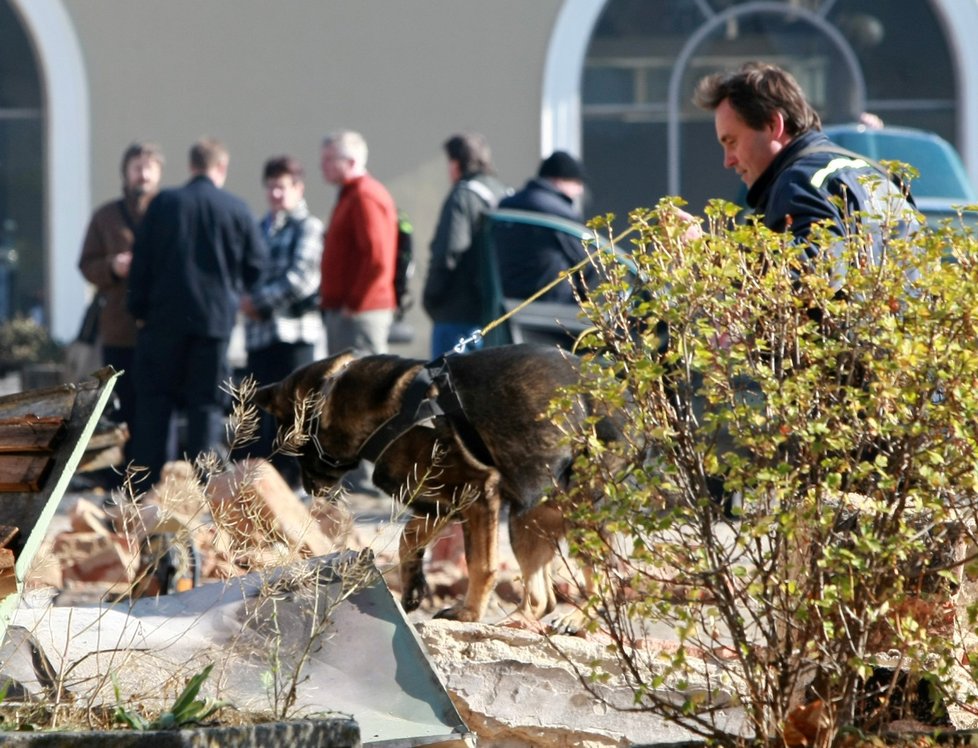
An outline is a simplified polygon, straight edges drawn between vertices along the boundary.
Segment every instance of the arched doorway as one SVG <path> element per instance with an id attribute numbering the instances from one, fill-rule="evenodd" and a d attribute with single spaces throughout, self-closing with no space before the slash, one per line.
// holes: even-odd
<path id="1" fill-rule="evenodd" d="M 36 262 L 45 319 L 56 339 L 69 341 L 76 333 L 86 302 L 84 295 L 85 284 L 77 268 L 80 246 L 91 208 L 88 85 L 83 57 L 73 24 L 60 0 L 0 0 L 0 6 L 6 13 L 2 27 L 22 36 L 27 42 L 27 55 L 14 55 L 0 42 L 0 57 L 11 56 L 19 67 L 29 60 L 37 80 L 36 93 L 40 124 L 36 128 L 37 138 L 22 156 L 32 159 L 33 179 L 37 185 L 37 196 L 33 202 L 39 219 Z"/>
<path id="2" fill-rule="evenodd" d="M 591 179 L 592 202 L 586 207 L 589 214 L 613 212 L 622 217 L 633 207 L 654 204 L 661 196 L 680 192 L 696 210 L 710 196 L 733 198 L 740 188 L 735 176 L 723 171 L 710 117 L 688 103 L 699 76 L 752 59 L 769 59 L 791 68 L 829 123 L 851 119 L 863 108 L 880 115 L 887 123 L 914 126 L 938 132 L 968 155 L 973 137 L 967 127 L 971 110 L 965 93 L 978 89 L 978 83 L 965 65 L 967 28 L 951 22 L 946 7 L 952 0 L 873 2 L 862 0 L 807 0 L 801 3 L 782 0 L 566 0 L 552 40 L 571 39 L 560 56 L 552 44 L 545 74 L 543 146 L 570 148 L 583 156 Z M 575 100 L 567 88 L 568 72 L 577 59 L 579 66 L 576 123 L 560 113 L 572 110 Z M 557 73 L 549 61 L 559 58 L 566 71 Z M 583 35 L 587 52 L 573 57 Z M 978 7 L 970 11 L 978 26 Z"/>
<path id="3" fill-rule="evenodd" d="M 31 315 L 43 321 L 45 314 L 45 266 L 43 210 L 45 186 L 43 167 L 43 139 L 44 124 L 39 70 L 33 49 L 18 16 L 6 0 L 0 0 L 0 323 L 18 315 Z"/>

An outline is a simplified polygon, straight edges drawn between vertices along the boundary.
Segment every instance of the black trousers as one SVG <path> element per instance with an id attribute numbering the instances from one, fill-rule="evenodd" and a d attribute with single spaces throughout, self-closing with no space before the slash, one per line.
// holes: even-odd
<path id="1" fill-rule="evenodd" d="M 107 415 L 114 423 L 124 423 L 132 430 L 135 417 L 134 358 L 134 348 L 127 346 L 114 346 L 102 345 L 103 364 L 112 366 L 116 371 L 124 372 L 117 379 L 113 390 L 118 399 L 118 408 Z M 131 457 L 131 440 L 125 444 L 125 455 L 127 464 Z"/>
<path id="2" fill-rule="evenodd" d="M 181 446 L 191 461 L 201 452 L 213 450 L 220 452 L 226 446 L 225 427 L 228 399 L 221 386 L 229 379 L 227 360 L 228 339 L 172 334 L 165 330 L 144 329 L 138 335 L 134 361 L 135 415 L 131 428 L 133 463 L 149 468 L 148 483 L 155 483 L 167 458 L 171 421 L 177 409 L 185 411 L 187 425 L 185 443 Z"/>

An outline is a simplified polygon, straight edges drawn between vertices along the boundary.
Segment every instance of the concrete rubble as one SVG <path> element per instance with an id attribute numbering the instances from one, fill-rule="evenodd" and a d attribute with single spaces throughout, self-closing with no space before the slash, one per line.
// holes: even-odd
<path id="1" fill-rule="evenodd" d="M 255 715 L 263 722 L 350 716 L 357 721 L 363 745 L 420 745 L 471 746 L 475 743 L 433 671 L 414 630 L 401 615 L 367 554 L 337 553 L 265 572 L 254 572 L 222 584 L 206 584 L 184 593 L 144 598 L 128 603 L 52 607 L 29 595 L 15 613 L 0 657 L 4 676 L 34 696 L 50 690 L 55 682 L 66 689 L 76 703 L 109 706 L 121 703 L 138 712 L 169 707 L 189 677 L 213 666 L 201 695 L 231 702 L 240 715 Z M 43 651 L 50 664 L 39 673 L 34 652 Z"/>
<path id="2" fill-rule="evenodd" d="M 33 602 L 22 607 L 15 622 L 25 630 L 49 631 L 49 646 L 62 656 L 73 646 L 94 651 L 105 644 L 134 650 L 125 658 L 127 674 L 158 666 L 160 660 L 197 662 L 200 652 L 186 647 L 221 647 L 231 619 L 240 620 L 241 613 L 221 606 L 243 603 L 239 591 L 269 569 L 315 560 L 340 551 L 371 550 L 374 566 L 384 575 L 383 597 L 398 598 L 397 541 L 401 523 L 387 499 L 350 496 L 347 505 L 301 501 L 274 469 L 263 461 L 245 461 L 201 487 L 188 463 L 168 464 L 163 481 L 143 498 L 139 511 L 102 504 L 98 496 L 72 497 L 49 534 L 25 583 Z M 501 575 L 485 624 L 466 624 L 432 619 L 434 614 L 464 592 L 466 569 L 458 525 L 450 526 L 426 555 L 426 571 L 433 594 L 421 609 L 404 618 L 464 725 L 478 737 L 478 746 L 489 748 L 652 745 L 696 741 L 698 737 L 649 713 L 631 710 L 634 695 L 609 659 L 606 642 L 565 636 L 548 637 L 519 627 L 513 617 L 519 598 L 518 570 L 505 539 L 501 537 Z M 368 634 L 373 621 L 360 603 L 311 672 L 309 688 L 335 700 L 329 706 L 355 714 L 359 697 L 372 705 L 364 708 L 364 745 L 388 739 L 385 710 L 402 700 L 404 681 L 395 662 L 383 684 L 356 685 L 357 669 L 372 650 L 371 635 L 388 642 L 405 633 Z M 140 533 L 131 529 L 190 532 L 201 552 L 201 587 L 183 594 L 140 599 L 110 611 L 91 602 L 123 596 L 138 581 Z M 259 699 L 261 668 L 246 657 L 224 666 L 225 682 L 251 685 L 237 695 Z M 589 692 L 578 678 L 594 662 L 603 662 L 612 677 Z M 724 713 L 728 728 L 736 732 L 742 723 L 740 712 L 731 707 Z M 649 640 L 648 647 L 668 649 L 674 642 L 669 631 L 661 631 L 662 640 Z M 404 715 L 431 708 L 413 694 Z M 437 730 L 455 729 L 451 719 L 436 718 Z M 204 624 L 191 635 L 184 627 L 191 618 Z M 388 623 L 404 616 L 397 607 L 398 615 L 384 614 Z"/>
<path id="3" fill-rule="evenodd" d="M 638 744 L 666 744 L 697 740 L 696 736 L 649 713 L 627 711 L 633 704 L 633 695 L 620 677 L 594 687 L 598 695 L 589 694 L 582 686 L 574 665 L 586 674 L 590 663 L 601 662 L 614 671 L 603 643 L 567 636 L 556 636 L 550 639 L 529 631 L 488 624 L 464 624 L 434 620 L 416 624 L 433 661 L 467 726 L 479 735 L 480 748 L 514 748 L 518 746 L 549 746 L 553 748 L 591 748 L 622 747 Z"/>
<path id="4" fill-rule="evenodd" d="M 197 603 L 181 603 L 245 584 L 249 571 L 326 555 L 340 549 L 370 549 L 395 599 L 399 593 L 396 569 L 400 518 L 392 514 L 389 501 L 354 496 L 345 511 L 325 504 L 302 502 L 269 464 L 261 461 L 239 465 L 202 488 L 187 463 L 168 464 L 163 481 L 141 500 L 142 507 L 135 516 L 122 517 L 125 510 L 103 505 L 98 495 L 72 497 L 46 540 L 26 584 L 32 604 L 18 612 L 17 626 L 55 632 L 81 629 L 76 646 L 97 649 L 99 640 L 137 648 L 130 619 L 139 611 L 138 632 L 153 631 L 153 637 L 140 639 L 139 651 L 126 659 L 126 668 L 138 673 L 149 646 L 154 661 L 177 640 L 185 644 L 214 634 L 190 633 L 176 630 L 187 622 L 182 607 L 201 617 Z M 486 748 L 514 748 L 518 746 L 623 746 L 638 742 L 687 740 L 694 736 L 643 713 L 624 715 L 586 693 L 564 656 L 571 651 L 580 664 L 602 657 L 602 644 L 561 636 L 563 656 L 539 634 L 502 625 L 513 615 L 519 596 L 516 564 L 503 537 L 501 578 L 487 616 L 493 624 L 464 624 L 430 619 L 465 589 L 465 564 L 459 528 L 452 525 L 428 552 L 426 567 L 433 594 L 424 607 L 410 616 L 437 674 L 465 722 Z M 192 592 L 130 602 L 128 608 L 92 606 L 92 601 L 122 596 L 137 579 L 139 548 L 131 528 L 137 526 L 190 529 L 202 553 L 203 586 Z M 631 694 L 622 686 L 605 685 L 603 697 L 626 706 Z M 259 679 L 253 665 L 243 665 L 230 680 Z M 49 641 L 57 653 L 68 649 L 70 638 Z M 52 596 L 56 607 L 48 608 L 44 601 Z M 166 659 L 182 659 L 169 650 Z"/>

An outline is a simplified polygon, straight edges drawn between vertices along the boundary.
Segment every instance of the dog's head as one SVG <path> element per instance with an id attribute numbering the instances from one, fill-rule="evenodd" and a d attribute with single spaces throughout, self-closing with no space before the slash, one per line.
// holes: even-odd
<path id="1" fill-rule="evenodd" d="M 280 382 L 259 388 L 255 396 L 255 404 L 275 417 L 279 431 L 287 443 L 296 443 L 304 487 L 310 494 L 336 486 L 344 474 L 359 466 L 360 449 L 369 436 L 382 424 L 399 410 L 402 393 L 422 363 L 394 356 L 380 355 L 357 358 L 351 353 L 344 352 L 298 369 Z M 300 435 L 294 442 L 289 433 Z"/>
<path id="2" fill-rule="evenodd" d="M 347 448 L 340 454 L 330 454 L 322 443 L 330 418 L 329 402 L 331 390 L 344 370 L 356 357 L 350 352 L 344 352 L 298 369 L 280 382 L 260 387 L 255 394 L 255 404 L 275 417 L 280 435 L 284 436 L 288 444 L 294 444 L 302 474 L 303 485 L 306 491 L 313 493 L 335 486 L 344 474 L 359 465 L 359 458 Z"/>

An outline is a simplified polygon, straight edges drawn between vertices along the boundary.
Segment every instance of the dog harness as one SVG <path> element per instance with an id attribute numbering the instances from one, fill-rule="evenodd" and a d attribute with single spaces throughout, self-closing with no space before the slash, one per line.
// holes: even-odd
<path id="1" fill-rule="evenodd" d="M 451 376 L 450 357 L 442 356 L 425 364 L 408 386 L 399 411 L 377 428 L 366 440 L 358 451 L 358 458 L 376 463 L 392 443 L 410 429 L 436 418 L 447 418 L 466 448 L 479 460 L 487 465 L 495 465 L 488 448 L 466 415 Z M 437 394 L 433 396 L 428 394 L 433 383 L 437 388 Z"/>

